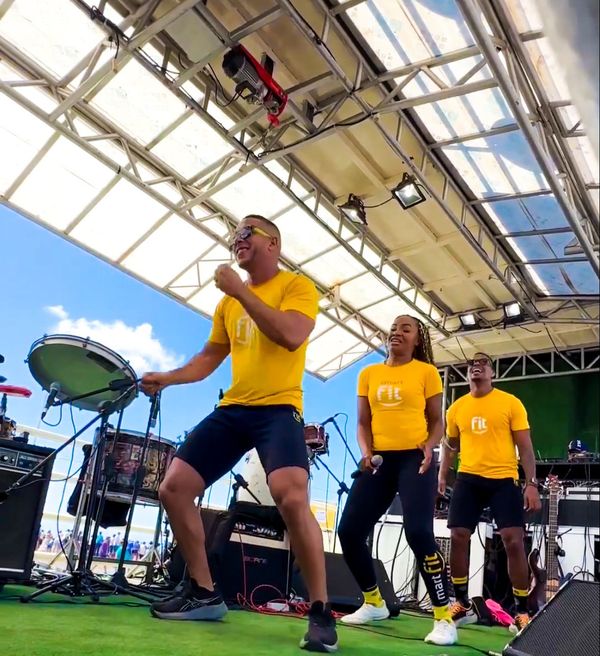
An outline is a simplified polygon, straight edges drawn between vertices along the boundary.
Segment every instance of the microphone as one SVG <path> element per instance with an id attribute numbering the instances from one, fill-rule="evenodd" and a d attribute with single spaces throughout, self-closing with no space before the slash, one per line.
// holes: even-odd
<path id="1" fill-rule="evenodd" d="M 57 395 L 60 391 L 60 383 L 53 382 L 50 387 L 50 389 L 44 409 L 41 415 L 42 420 L 46 417 L 47 412 L 53 405 Z"/>
<path id="2" fill-rule="evenodd" d="M 159 413 L 161 392 L 157 392 L 155 396 L 151 400 L 152 406 L 151 410 L 150 423 L 150 427 L 154 428 L 156 426 L 158 414 Z"/>
<path id="3" fill-rule="evenodd" d="M 377 473 L 383 462 L 383 457 L 378 454 L 371 456 L 370 464 L 373 466 L 374 470 L 373 474 Z M 351 474 L 351 479 L 355 479 L 363 473 L 361 470 L 357 470 Z"/>
<path id="4" fill-rule="evenodd" d="M 326 419 L 325 421 L 321 422 L 321 426 L 325 426 L 326 424 L 334 422 L 336 417 L 338 416 L 337 412 L 336 414 Z"/>

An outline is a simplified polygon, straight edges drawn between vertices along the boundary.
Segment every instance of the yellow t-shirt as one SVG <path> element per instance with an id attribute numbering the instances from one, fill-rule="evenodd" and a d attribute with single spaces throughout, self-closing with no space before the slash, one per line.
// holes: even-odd
<path id="1" fill-rule="evenodd" d="M 447 434 L 449 438 L 460 438 L 460 459 L 459 472 L 469 473 L 492 479 L 509 478 L 518 479 L 518 466 L 516 448 L 513 440 L 512 431 L 528 430 L 529 426 L 526 409 L 517 397 L 498 389 L 494 389 L 484 397 L 474 398 L 470 393 L 460 398 L 449 407 L 447 414 Z"/>
<path id="2" fill-rule="evenodd" d="M 371 412 L 371 424 L 374 450 L 406 450 L 416 448 L 429 437 L 425 412 L 426 399 L 442 393 L 443 388 L 441 379 L 435 366 L 413 359 L 407 364 L 396 366 L 390 366 L 384 363 L 380 363 L 368 366 L 360 372 L 358 380 L 358 396 L 368 397 Z"/>
<path id="3" fill-rule="evenodd" d="M 214 314 L 212 330 L 209 338 L 211 342 L 230 345 L 232 362 L 232 386 L 225 394 L 220 405 L 264 405 L 291 404 L 301 412 L 303 397 L 302 386 L 305 364 L 307 341 L 295 351 L 291 352 L 273 342 L 259 330 L 238 300 L 225 296 L 218 304 Z M 249 286 L 250 290 L 270 307 L 283 311 L 298 311 L 314 320 L 318 312 L 318 293 L 313 283 L 304 276 L 280 270 L 272 279 L 258 286 Z"/>

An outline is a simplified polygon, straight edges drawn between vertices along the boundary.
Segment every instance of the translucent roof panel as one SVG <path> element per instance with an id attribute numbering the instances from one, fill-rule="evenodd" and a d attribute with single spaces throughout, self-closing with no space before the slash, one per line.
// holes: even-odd
<path id="1" fill-rule="evenodd" d="M 483 199 L 499 195 L 544 190 L 548 188 L 547 182 L 528 144 L 520 131 L 472 140 L 466 143 L 445 146 L 442 150 L 476 196 Z"/>
<path id="2" fill-rule="evenodd" d="M 135 139 L 144 144 L 149 142 L 185 112 L 185 105 L 158 80 L 140 64 L 132 60 L 127 63 L 110 82 L 95 95 L 90 103 L 118 126 L 130 133 Z"/>
<path id="3" fill-rule="evenodd" d="M 523 254 L 525 260 L 530 260 L 559 257 L 562 258 L 564 253 L 564 248 L 573 240 L 573 233 L 562 233 L 560 234 L 553 234 L 518 237 L 512 239 Z"/>
<path id="4" fill-rule="evenodd" d="M 189 299 L 202 287 L 208 284 L 212 281 L 216 267 L 225 263 L 232 263 L 230 252 L 220 244 L 216 244 L 192 265 L 188 268 L 169 285 L 169 290 L 181 297 Z"/>
<path id="5" fill-rule="evenodd" d="M 0 153 L 10 153 L 10 157 L 0 157 L 0 194 L 4 194 L 10 185 L 33 159 L 52 134 L 52 129 L 28 112 L 24 111 L 18 104 L 0 92 Z"/>
<path id="6" fill-rule="evenodd" d="M 71 223 L 114 177 L 113 171 L 66 138 L 59 138 L 52 146 L 13 194 L 12 200 L 31 214 L 49 223 L 55 228 L 64 229 Z"/>
<path id="7" fill-rule="evenodd" d="M 124 266 L 157 286 L 163 286 L 171 281 L 213 244 L 213 240 L 188 222 L 178 216 L 171 216 L 155 230 L 122 262 Z"/>
<path id="8" fill-rule="evenodd" d="M 227 153 L 232 151 L 232 147 L 200 118 L 196 114 L 193 114 L 160 141 L 151 151 L 185 178 L 190 178 L 212 163 L 218 160 Z"/>
<path id="9" fill-rule="evenodd" d="M 332 287 L 364 272 L 364 267 L 349 253 L 343 247 L 339 246 L 331 251 L 320 256 L 316 259 L 305 264 L 303 268 L 311 275 L 328 287 Z"/>
<path id="10" fill-rule="evenodd" d="M 93 22 L 86 13 L 77 8 L 74 3 L 67 0 L 54 0 L 47 2 L 36 0 L 16 0 L 7 4 L 0 14 L 0 36 L 9 40 L 55 78 L 61 78 L 73 68 L 86 54 L 94 49 L 105 37 L 99 25 Z"/>
<path id="11" fill-rule="evenodd" d="M 353 306 L 361 309 L 389 297 L 393 294 L 389 288 L 382 283 L 371 273 L 368 272 L 341 285 L 340 292 L 342 298 Z"/>
<path id="12" fill-rule="evenodd" d="M 374 304 L 361 313 L 382 329 L 383 331 L 388 332 L 393 322 L 396 317 L 404 314 L 415 315 L 415 310 L 412 308 L 400 298 L 393 298 Z"/>
<path id="13" fill-rule="evenodd" d="M 504 233 L 537 229 L 537 230 L 567 227 L 568 223 L 563 212 L 554 196 L 550 195 L 510 200 L 499 200 L 492 203 L 483 203 L 484 207 Z"/>
<path id="14" fill-rule="evenodd" d="M 267 178 L 264 173 L 256 169 L 250 171 L 240 178 L 211 196 L 213 200 L 240 220 L 245 216 L 252 213 L 256 213 L 267 217 L 271 217 L 286 207 L 292 204 L 291 198 L 274 183 Z"/>
<path id="15" fill-rule="evenodd" d="M 473 44 L 472 36 L 464 24 L 460 11 L 454 0 L 421 0 L 417 2 L 406 2 L 402 0 L 370 0 L 348 10 L 348 14 L 379 59 L 387 69 L 394 69 L 410 63 L 463 48 Z"/>
<path id="16" fill-rule="evenodd" d="M 599 291 L 598 284 L 598 279 L 590 265 L 586 262 L 573 262 L 575 263 L 557 264 L 546 264 L 536 265 L 535 269 L 537 274 L 541 277 L 546 287 L 549 294 L 558 295 L 572 295 L 573 293 L 584 294 L 598 295 Z"/>
<path id="17" fill-rule="evenodd" d="M 433 103 L 417 106 L 414 110 L 420 118 L 435 141 L 439 141 L 481 132 L 515 123 L 514 119 L 505 102 L 504 97 L 498 89 L 487 89 L 460 96 L 450 98 Z"/>
<path id="18" fill-rule="evenodd" d="M 333 237 L 322 227 L 305 211 L 298 207 L 294 208 L 277 217 L 275 222 L 281 232 L 282 238 L 282 251 L 285 256 L 290 258 L 295 262 L 302 262 L 326 250 L 335 248 L 338 244 L 337 240 Z"/>
<path id="19" fill-rule="evenodd" d="M 349 349 L 355 346 L 358 340 L 355 337 L 339 326 L 335 326 L 315 339 L 310 342 L 307 349 L 307 368 L 312 371 L 317 370 Z"/>
<path id="20" fill-rule="evenodd" d="M 167 208 L 153 199 L 126 180 L 120 180 L 71 231 L 70 235 L 92 249 L 111 259 L 116 260 L 139 239 L 145 235 L 161 217 L 168 213 Z"/>

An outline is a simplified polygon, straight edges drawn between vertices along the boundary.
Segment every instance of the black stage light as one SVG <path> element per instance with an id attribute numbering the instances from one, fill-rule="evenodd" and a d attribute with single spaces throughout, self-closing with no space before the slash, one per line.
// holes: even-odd
<path id="1" fill-rule="evenodd" d="M 503 305 L 504 317 L 505 323 L 517 323 L 523 320 L 523 312 L 521 307 L 518 302 L 511 302 Z"/>
<path id="2" fill-rule="evenodd" d="M 342 214 L 355 224 L 363 225 L 367 225 L 365 206 L 361 198 L 353 194 L 349 194 L 348 199 L 346 202 L 338 207 Z"/>
<path id="3" fill-rule="evenodd" d="M 392 193 L 404 210 L 410 208 L 425 201 L 426 199 L 421 187 L 414 177 L 405 172 L 401 181 L 392 191 Z"/>
<path id="4" fill-rule="evenodd" d="M 466 330 L 471 330 L 479 328 L 479 320 L 477 316 L 473 313 L 466 313 L 459 316 L 462 328 Z"/>

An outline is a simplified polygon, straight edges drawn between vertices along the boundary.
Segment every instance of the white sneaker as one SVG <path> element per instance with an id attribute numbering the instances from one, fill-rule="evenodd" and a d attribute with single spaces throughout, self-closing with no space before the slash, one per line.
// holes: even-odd
<path id="1" fill-rule="evenodd" d="M 389 618 L 390 614 L 386 604 L 385 603 L 380 607 L 365 603 L 356 611 L 354 613 L 343 616 L 340 621 L 345 624 L 354 625 L 360 625 L 365 624 L 371 621 L 384 620 Z"/>
<path id="2" fill-rule="evenodd" d="M 434 628 L 425 638 L 425 642 L 441 646 L 449 646 L 457 643 L 458 639 L 457 630 L 453 622 L 450 622 L 446 620 L 434 621 Z"/>

